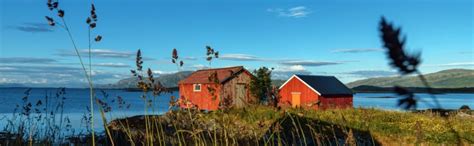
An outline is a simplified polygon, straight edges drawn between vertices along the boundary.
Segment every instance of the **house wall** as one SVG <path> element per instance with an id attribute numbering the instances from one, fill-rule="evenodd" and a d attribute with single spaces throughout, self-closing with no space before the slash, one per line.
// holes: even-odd
<path id="1" fill-rule="evenodd" d="M 318 109 L 318 106 L 315 104 L 318 100 L 320 98 L 318 94 L 311 89 L 298 79 L 297 78 L 293 78 L 281 88 L 279 92 L 281 97 L 279 104 L 280 105 L 284 107 L 289 106 L 291 107 L 292 103 L 292 92 L 299 92 L 301 93 L 300 98 L 300 102 L 302 107 L 305 108 L 309 108 Z"/>
<path id="2" fill-rule="evenodd" d="M 251 95 L 249 86 L 251 79 L 252 75 L 249 72 L 245 71 L 244 72 L 239 74 L 231 80 L 225 83 L 220 93 L 220 97 L 225 98 L 231 98 L 233 102 L 232 102 L 234 106 L 235 107 L 239 108 L 247 106 L 249 103 L 253 103 L 257 101 L 255 97 Z M 238 100 L 237 97 L 237 90 L 239 85 L 244 87 L 245 88 L 244 99 Z M 223 99 L 222 99 L 220 100 L 225 100 Z"/>
<path id="3" fill-rule="evenodd" d="M 179 84 L 179 88 L 180 100 L 186 100 L 195 105 L 200 109 L 205 110 L 217 110 L 219 105 L 220 99 L 220 95 L 219 93 L 221 86 L 220 84 L 201 84 L 201 91 L 197 92 L 194 91 L 194 89 L 193 84 Z M 208 89 L 208 87 L 212 87 L 217 90 L 215 92 L 215 97 L 212 96 Z M 183 102 L 180 106 L 184 108 L 189 106 L 184 103 Z"/>
<path id="4" fill-rule="evenodd" d="M 337 96 L 325 97 L 321 98 L 321 107 L 322 109 L 335 108 L 351 108 L 353 105 L 353 96 L 345 95 L 339 95 L 341 96 Z"/>

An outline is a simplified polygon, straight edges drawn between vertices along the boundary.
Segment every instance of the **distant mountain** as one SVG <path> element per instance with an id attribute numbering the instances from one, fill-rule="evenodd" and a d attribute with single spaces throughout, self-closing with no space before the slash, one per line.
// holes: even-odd
<path id="1" fill-rule="evenodd" d="M 434 88 L 469 88 L 474 87 L 474 70 L 464 69 L 450 69 L 424 75 L 430 85 Z M 373 78 L 356 81 L 346 84 L 351 88 L 362 86 L 383 87 L 392 87 L 396 85 L 406 87 L 424 87 L 420 79 L 416 76 L 405 76 L 401 77 L 387 77 Z"/>
<path id="2" fill-rule="evenodd" d="M 160 81 L 161 84 L 166 87 L 176 87 L 178 82 L 182 79 L 183 79 L 189 76 L 192 72 L 193 71 L 184 71 L 180 72 L 171 74 L 161 74 L 157 77 L 153 78 L 156 80 L 154 81 Z M 136 77 L 133 77 L 129 78 L 123 79 L 114 84 L 102 85 L 98 87 L 100 88 L 137 88 L 138 78 Z"/>
<path id="3" fill-rule="evenodd" d="M 285 82 L 287 81 L 285 80 L 275 79 L 273 80 L 272 81 L 272 85 L 277 86 L 275 87 L 279 87 Z"/>
<path id="4" fill-rule="evenodd" d="M 22 84 L 16 83 L 0 83 L 0 87 L 2 88 L 7 87 L 26 87 Z"/>
<path id="5" fill-rule="evenodd" d="M 155 78 L 156 81 L 160 81 L 165 87 L 177 87 L 178 82 L 183 79 L 189 76 L 192 72 L 193 71 L 183 71 L 178 73 L 170 74 L 162 74 Z M 138 80 L 136 77 L 132 77 L 134 78 L 129 78 L 123 79 L 114 84 L 102 85 L 97 86 L 95 87 L 102 88 L 136 88 L 136 87 Z M 276 79 L 278 80 L 272 80 L 272 84 L 277 87 L 281 86 L 285 81 L 286 80 L 280 80 Z"/>

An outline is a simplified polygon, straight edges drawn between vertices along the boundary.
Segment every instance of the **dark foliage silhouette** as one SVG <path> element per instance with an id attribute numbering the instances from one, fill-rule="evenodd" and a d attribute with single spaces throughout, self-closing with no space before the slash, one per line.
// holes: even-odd
<path id="1" fill-rule="evenodd" d="M 441 109 L 441 105 L 439 103 L 437 99 L 433 94 L 432 89 L 423 74 L 418 70 L 418 66 L 421 62 L 420 53 L 408 53 L 404 45 L 405 45 L 406 41 L 406 37 L 401 38 L 401 28 L 397 28 L 392 24 L 386 21 L 387 20 L 382 16 L 380 23 L 380 28 L 381 36 L 384 47 L 387 51 L 387 55 L 390 60 L 390 65 L 394 68 L 398 69 L 399 72 L 403 75 L 407 75 L 415 72 L 426 87 L 437 107 L 433 107 L 435 108 Z M 409 96 L 399 100 L 399 105 L 411 105 L 409 106 L 403 106 L 407 109 L 413 107 L 413 105 L 416 105 L 416 99 Z M 413 94 L 412 92 L 402 87 L 396 87 L 394 91 L 401 95 L 408 95 L 408 93 Z"/>

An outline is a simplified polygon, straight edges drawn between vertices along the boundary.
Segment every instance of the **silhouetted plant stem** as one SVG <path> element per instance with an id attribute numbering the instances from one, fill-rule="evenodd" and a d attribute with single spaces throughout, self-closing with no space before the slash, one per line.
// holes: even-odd
<path id="1" fill-rule="evenodd" d="M 107 136 L 108 134 L 107 138 L 108 137 L 110 141 L 112 146 L 114 146 L 115 145 L 111 134 L 109 129 L 107 125 L 107 120 L 106 120 L 104 111 L 102 106 L 99 106 L 99 108 L 101 115 L 103 123 L 103 125 L 106 130 Z M 98 102 L 97 99 L 96 102 Z"/>
<path id="2" fill-rule="evenodd" d="M 94 92 L 92 86 L 90 89 L 90 105 L 91 117 L 92 119 L 90 124 L 91 124 L 92 131 L 91 132 L 93 144 L 95 141 L 95 134 L 93 129 L 94 127 L 94 102 L 93 104 L 94 96 Z M 92 56 L 91 49 L 91 29 L 92 28 L 88 27 L 88 46 L 89 68 L 89 74 L 91 77 L 92 73 L 92 63 L 91 54 Z M 109 133 L 108 130 L 107 132 Z M 105 120 L 104 118 L 103 120 Z"/>
<path id="3" fill-rule="evenodd" d="M 90 73 L 89 75 L 82 59 L 82 57 L 77 47 L 71 32 L 66 22 L 62 16 L 61 19 L 64 25 L 64 28 L 68 34 L 69 37 L 73 45 L 74 49 L 82 67 L 85 76 L 88 82 L 90 90 L 90 97 L 91 107 L 90 105 L 91 113 L 91 128 L 92 142 L 94 146 L 95 146 L 95 134 L 94 125 L 93 123 L 94 119 L 93 112 L 94 114 L 93 107 L 93 99 L 94 101 L 93 92 L 93 84 L 90 76 L 92 75 Z M 90 54 L 90 50 L 89 48 L 89 52 Z"/>
<path id="4" fill-rule="evenodd" d="M 428 92 L 431 97 L 435 103 L 438 109 L 442 109 L 442 108 L 437 98 L 436 97 L 435 95 L 434 97 L 434 93 L 426 78 L 424 76 L 419 70 L 416 70 L 416 72 L 418 77 L 422 82 L 427 89 Z"/>

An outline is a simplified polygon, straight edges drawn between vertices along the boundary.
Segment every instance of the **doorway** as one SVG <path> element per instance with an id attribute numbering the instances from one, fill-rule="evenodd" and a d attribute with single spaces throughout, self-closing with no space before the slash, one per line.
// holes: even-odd
<path id="1" fill-rule="evenodd" d="M 244 107 L 246 102 L 245 98 L 246 92 L 245 84 L 237 84 L 235 90 L 235 98 L 234 105 L 239 108 Z"/>
<path id="2" fill-rule="evenodd" d="M 292 97 L 292 101 L 291 99 L 292 103 L 291 101 L 292 104 L 292 107 L 300 107 L 301 101 L 301 93 L 299 92 L 293 92 L 291 93 Z"/>

